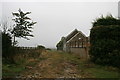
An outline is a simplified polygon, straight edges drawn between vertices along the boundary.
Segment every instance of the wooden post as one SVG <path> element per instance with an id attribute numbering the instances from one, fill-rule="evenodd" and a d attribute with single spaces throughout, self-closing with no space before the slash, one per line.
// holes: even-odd
<path id="1" fill-rule="evenodd" d="M 15 34 L 14 36 L 13 39 L 14 37 L 13 42 L 13 48 L 15 45 Z"/>
<path id="2" fill-rule="evenodd" d="M 81 39 L 82 45 L 82 49 L 83 47 L 83 39 Z"/>

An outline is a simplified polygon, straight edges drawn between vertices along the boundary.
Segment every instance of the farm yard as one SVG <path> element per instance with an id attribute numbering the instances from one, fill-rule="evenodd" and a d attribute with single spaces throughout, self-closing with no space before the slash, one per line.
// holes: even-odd
<path id="1" fill-rule="evenodd" d="M 106 66 L 102 66 L 94 64 L 88 60 L 80 59 L 80 57 L 75 54 L 71 53 L 66 53 L 61 51 L 51 50 L 42 50 L 44 51 L 40 52 L 40 56 L 31 57 L 27 58 L 28 59 L 23 58 L 19 61 L 17 63 L 19 64 L 3 64 L 3 78 L 118 78 L 120 77 L 120 73 L 118 69 L 114 67 Z"/>

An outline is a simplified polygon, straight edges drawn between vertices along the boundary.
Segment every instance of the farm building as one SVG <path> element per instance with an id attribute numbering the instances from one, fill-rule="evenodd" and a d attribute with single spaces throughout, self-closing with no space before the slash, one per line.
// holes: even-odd
<path id="1" fill-rule="evenodd" d="M 58 50 L 62 50 L 66 52 L 79 54 L 82 58 L 87 58 L 88 57 L 89 43 L 90 45 L 89 41 L 89 37 L 86 37 L 82 32 L 77 30 L 77 29 L 73 30 L 68 36 L 64 37 L 62 37 L 61 41 L 57 44 L 57 48 Z"/>

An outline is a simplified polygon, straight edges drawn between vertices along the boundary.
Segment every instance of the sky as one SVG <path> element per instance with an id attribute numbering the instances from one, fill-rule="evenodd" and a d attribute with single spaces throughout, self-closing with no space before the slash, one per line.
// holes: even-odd
<path id="1" fill-rule="evenodd" d="M 12 13 L 13 12 L 17 12 L 20 7 L 24 12 L 31 11 L 29 12 L 33 12 L 29 15 L 28 15 L 32 20 L 37 22 L 38 23 L 34 26 L 33 33 L 34 37 L 29 40 L 22 39 L 17 39 L 19 43 L 18 45 L 21 46 L 33 46 L 42 45 L 48 48 L 55 48 L 57 43 L 60 41 L 61 37 L 66 37 L 69 33 L 75 29 L 77 29 L 81 31 L 87 36 L 91 35 L 90 34 L 90 30 L 92 26 L 92 22 L 97 18 L 101 16 L 101 15 L 106 16 L 107 14 L 111 14 L 115 17 L 117 18 L 118 16 L 118 2 L 80 2 L 67 2 L 69 1 L 63 2 L 42 2 L 7 2 L 7 0 L 5 1 L 1 4 L 0 2 L 1 9 L 0 7 L 0 12 L 2 9 L 2 21 L 8 21 L 9 25 L 12 25 L 12 23 L 11 19 L 13 18 Z"/>
<path id="2" fill-rule="evenodd" d="M 118 16 L 120 19 L 120 0 L 118 3 Z"/>

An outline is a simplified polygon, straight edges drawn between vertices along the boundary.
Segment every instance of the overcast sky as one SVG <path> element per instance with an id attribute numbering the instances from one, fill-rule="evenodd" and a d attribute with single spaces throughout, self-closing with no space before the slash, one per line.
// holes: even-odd
<path id="1" fill-rule="evenodd" d="M 31 46 L 44 45 L 45 47 L 54 48 L 55 48 L 56 45 L 60 40 L 62 36 L 66 36 L 72 31 L 75 29 L 77 29 L 81 31 L 87 36 L 89 36 L 91 27 L 92 27 L 92 23 L 91 22 L 102 15 L 105 16 L 110 13 L 115 17 L 117 18 L 118 16 L 118 3 L 116 2 L 6 2 L 2 3 L 2 20 L 6 21 L 6 20 L 10 22 L 8 23 L 11 23 L 12 15 L 11 13 L 13 12 L 17 12 L 20 7 L 24 12 L 30 11 L 31 12 L 32 12 L 29 16 L 32 20 L 37 22 L 38 23 L 34 26 L 33 33 L 35 37 L 31 38 L 30 39 L 29 41 L 24 39 L 18 39 L 19 43 L 19 46 Z"/>

